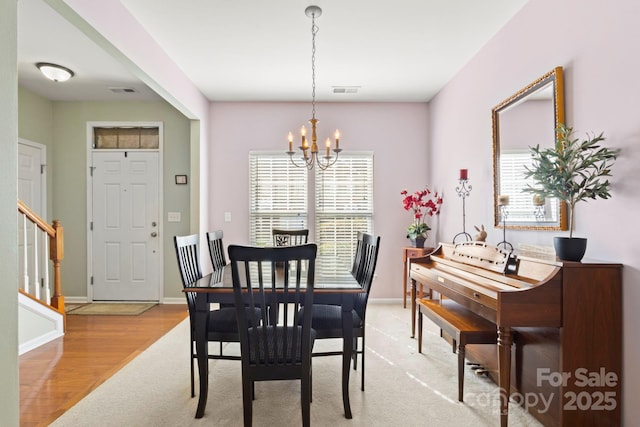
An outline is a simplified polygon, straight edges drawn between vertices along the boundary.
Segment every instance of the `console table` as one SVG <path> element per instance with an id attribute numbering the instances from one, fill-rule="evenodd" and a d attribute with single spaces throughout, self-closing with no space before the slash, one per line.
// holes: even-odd
<path id="1" fill-rule="evenodd" d="M 422 257 L 432 252 L 435 249 L 431 247 L 426 247 L 422 248 L 418 247 L 402 247 L 403 269 L 403 308 L 407 308 L 407 295 L 411 295 L 411 291 L 408 291 L 407 286 L 409 271 L 408 267 L 409 263 L 409 259 L 413 258 Z M 412 332 L 411 336 L 414 337 L 415 333 L 415 309 L 416 309 L 414 301 L 411 301 L 412 313 Z M 420 285 L 420 289 L 418 294 L 419 298 L 422 298 L 422 285 Z M 415 296 L 411 297 L 415 299 Z"/>

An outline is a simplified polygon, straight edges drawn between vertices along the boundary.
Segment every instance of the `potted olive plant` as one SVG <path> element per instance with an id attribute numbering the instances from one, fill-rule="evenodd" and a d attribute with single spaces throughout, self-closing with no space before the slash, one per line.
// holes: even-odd
<path id="1" fill-rule="evenodd" d="M 554 244 L 559 259 L 570 261 L 580 261 L 585 254 L 587 238 L 573 238 L 575 207 L 578 202 L 590 199 L 610 199 L 610 183 L 605 177 L 611 176 L 611 170 L 619 150 L 613 150 L 599 145 L 605 139 L 602 133 L 597 136 L 593 135 L 582 140 L 572 137 L 573 129 L 561 123 L 556 130 L 557 136 L 555 147 L 551 148 L 531 147 L 532 161 L 532 167 L 525 166 L 525 178 L 533 178 L 534 184 L 523 190 L 530 193 L 539 198 L 554 197 L 566 203 L 569 211 L 569 237 L 554 237 Z"/>

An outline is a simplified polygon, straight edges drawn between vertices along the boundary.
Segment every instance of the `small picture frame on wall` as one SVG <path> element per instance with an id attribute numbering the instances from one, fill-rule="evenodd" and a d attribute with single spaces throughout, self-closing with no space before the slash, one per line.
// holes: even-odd
<path id="1" fill-rule="evenodd" d="M 187 183 L 187 175 L 175 175 L 175 184 L 178 185 L 186 185 Z"/>

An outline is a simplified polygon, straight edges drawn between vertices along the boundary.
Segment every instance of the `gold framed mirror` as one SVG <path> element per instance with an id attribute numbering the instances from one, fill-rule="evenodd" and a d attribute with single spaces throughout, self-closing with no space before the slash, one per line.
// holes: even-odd
<path id="1" fill-rule="evenodd" d="M 563 77 L 562 67 L 557 67 L 517 92 L 493 108 L 492 115 L 494 186 L 494 225 L 499 228 L 537 230 L 567 230 L 567 212 L 566 205 L 555 198 L 543 199 L 534 199 L 532 195 L 521 191 L 528 183 L 523 174 L 525 165 L 531 165 L 530 147 L 538 145 L 543 146 L 552 146 L 556 140 L 556 126 L 565 120 Z"/>

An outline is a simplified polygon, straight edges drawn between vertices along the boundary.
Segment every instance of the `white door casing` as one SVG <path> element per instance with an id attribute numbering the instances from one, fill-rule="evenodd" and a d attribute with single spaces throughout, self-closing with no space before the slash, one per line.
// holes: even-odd
<path id="1" fill-rule="evenodd" d="M 93 178 L 92 183 L 93 190 L 92 271 L 93 280 L 92 293 L 92 300 L 111 300 L 160 301 L 160 252 L 159 177 L 159 153 L 145 150 L 94 150 L 92 157 Z"/>
<path id="2" fill-rule="evenodd" d="M 18 197 L 42 218 L 45 218 L 46 210 L 46 176 L 43 169 L 46 165 L 46 148 L 44 145 L 20 139 L 18 146 Z"/>
<path id="3" fill-rule="evenodd" d="M 18 198 L 42 218 L 46 220 L 46 174 L 44 170 L 46 163 L 46 146 L 27 140 L 19 139 L 18 144 Z M 30 289 L 34 291 L 33 286 L 40 286 L 40 280 L 48 263 L 45 246 L 48 242 L 42 233 L 38 233 L 38 277 L 35 277 L 35 263 L 29 263 L 27 275 L 24 274 L 24 249 L 22 245 L 23 239 L 19 239 L 20 244 L 19 251 L 19 264 L 21 285 L 24 289 L 23 278 L 29 277 Z M 33 257 L 33 245 L 34 239 L 33 224 L 27 220 L 27 249 L 30 258 Z M 19 220 L 19 234 L 23 236 L 23 221 Z"/>

